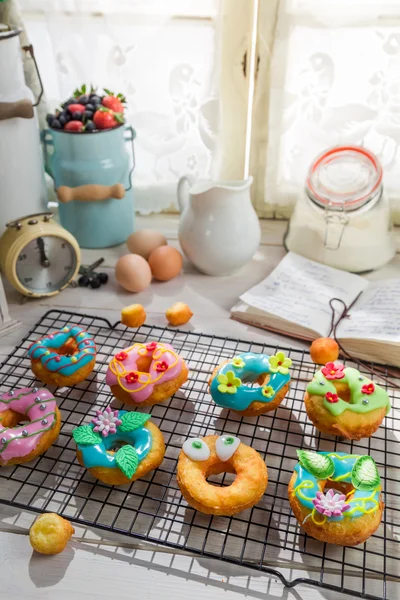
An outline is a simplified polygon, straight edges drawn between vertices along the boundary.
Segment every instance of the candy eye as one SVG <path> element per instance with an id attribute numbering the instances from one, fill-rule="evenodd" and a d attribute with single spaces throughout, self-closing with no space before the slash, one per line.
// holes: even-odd
<path id="1" fill-rule="evenodd" d="M 183 446 L 183 450 L 187 457 L 194 461 L 203 461 L 208 459 L 210 455 L 210 450 L 207 444 L 200 438 L 190 438 L 184 442 Z"/>
<path id="2" fill-rule="evenodd" d="M 237 449 L 240 443 L 240 439 L 234 436 L 228 435 L 222 435 L 217 439 L 215 447 L 217 456 L 220 460 L 224 462 L 230 459 L 233 455 Z"/>

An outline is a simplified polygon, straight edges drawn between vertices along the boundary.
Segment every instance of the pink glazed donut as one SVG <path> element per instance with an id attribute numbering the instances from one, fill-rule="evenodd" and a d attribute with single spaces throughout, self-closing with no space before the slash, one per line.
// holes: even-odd
<path id="1" fill-rule="evenodd" d="M 58 436 L 61 425 L 61 418 L 54 396 L 45 388 L 23 388 L 10 391 L 0 396 L 0 466 L 7 466 L 27 462 L 46 451 L 51 446 Z"/>
<path id="2" fill-rule="evenodd" d="M 152 342 L 147 344 L 136 343 L 132 346 L 116 354 L 109 365 L 106 377 L 106 382 L 110 387 L 114 396 L 123 403 L 136 406 L 149 406 L 164 401 L 174 394 L 188 378 L 189 371 L 185 362 L 174 350 L 169 344 Z"/>

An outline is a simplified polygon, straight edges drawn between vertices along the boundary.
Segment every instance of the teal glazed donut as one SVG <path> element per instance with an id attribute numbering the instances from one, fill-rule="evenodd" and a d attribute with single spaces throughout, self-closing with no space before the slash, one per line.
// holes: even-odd
<path id="1" fill-rule="evenodd" d="M 119 485 L 133 481 L 159 466 L 164 458 L 165 446 L 162 433 L 153 423 L 149 422 L 150 414 L 117 410 L 108 407 L 103 411 L 98 411 L 89 425 L 83 425 L 73 430 L 73 438 L 77 445 L 77 458 L 81 465 L 86 468 L 97 478 L 105 483 L 113 485 Z"/>
<path id="2" fill-rule="evenodd" d="M 289 369 L 292 364 L 291 359 L 286 357 L 283 352 L 279 351 L 273 356 L 249 352 L 241 354 L 219 366 L 214 371 L 209 382 L 211 396 L 217 405 L 234 410 L 246 416 L 253 416 L 274 410 L 281 402 L 289 389 L 290 377 Z M 259 387 L 250 387 L 245 383 L 259 383 Z"/>
<path id="3" fill-rule="evenodd" d="M 96 346 L 93 337 L 81 326 L 76 325 L 69 327 L 67 326 L 60 330 L 52 333 L 33 343 L 28 350 L 28 355 L 31 360 L 32 370 L 38 379 L 46 383 L 60 386 L 67 385 L 73 385 L 84 380 L 94 368 L 96 356 Z"/>

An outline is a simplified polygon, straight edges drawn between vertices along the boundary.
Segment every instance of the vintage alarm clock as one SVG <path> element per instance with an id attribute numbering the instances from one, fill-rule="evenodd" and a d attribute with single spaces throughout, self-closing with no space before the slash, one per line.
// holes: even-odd
<path id="1" fill-rule="evenodd" d="M 8 281 L 21 293 L 30 297 L 39 297 L 55 295 L 65 288 L 77 275 L 80 265 L 80 250 L 77 241 L 69 232 L 53 221 L 53 213 L 46 212 L 27 216 L 11 222 L 6 225 L 6 230 L 0 239 L 0 266 Z"/>

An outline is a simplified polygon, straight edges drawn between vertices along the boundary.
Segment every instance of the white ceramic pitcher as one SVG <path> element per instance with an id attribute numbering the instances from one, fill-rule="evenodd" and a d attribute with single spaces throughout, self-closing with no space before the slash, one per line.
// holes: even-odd
<path id="1" fill-rule="evenodd" d="M 258 248 L 261 236 L 259 221 L 251 202 L 250 195 L 250 189 L 253 178 L 237 181 L 201 181 L 196 183 L 186 176 L 181 178 L 178 184 L 178 200 L 181 212 L 181 217 L 179 227 L 179 241 L 186 256 L 198 269 L 206 274 L 215 276 L 228 275 L 238 270 L 250 260 Z"/>

